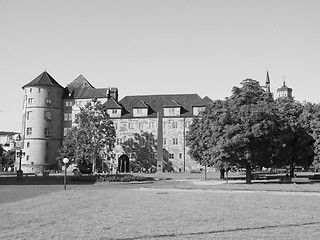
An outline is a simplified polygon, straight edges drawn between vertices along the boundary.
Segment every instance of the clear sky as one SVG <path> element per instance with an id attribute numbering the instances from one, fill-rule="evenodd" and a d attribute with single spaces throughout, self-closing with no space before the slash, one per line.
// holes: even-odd
<path id="1" fill-rule="evenodd" d="M 64 87 L 82 73 L 95 88 L 118 87 L 120 99 L 127 95 L 169 94 L 182 93 L 197 93 L 202 97 L 208 96 L 212 99 L 223 99 L 231 94 L 232 86 L 238 86 L 244 78 L 253 78 L 264 84 L 267 70 L 269 71 L 272 91 L 276 94 L 276 89 L 282 86 L 285 75 L 286 85 L 292 88 L 294 97 L 300 101 L 320 102 L 319 86 L 320 66 L 320 0 L 122 0 L 0 0 L 0 130 L 21 132 L 22 95 L 22 86 L 30 82 L 45 70 Z"/>

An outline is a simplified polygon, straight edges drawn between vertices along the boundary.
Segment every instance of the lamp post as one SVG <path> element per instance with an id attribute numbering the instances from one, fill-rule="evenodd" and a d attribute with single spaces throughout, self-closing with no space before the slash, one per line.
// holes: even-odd
<path id="1" fill-rule="evenodd" d="M 66 190 L 67 180 L 67 165 L 69 161 L 69 159 L 68 158 L 64 158 L 63 160 L 64 166 L 65 164 L 65 168 L 64 183 L 64 190 Z"/>

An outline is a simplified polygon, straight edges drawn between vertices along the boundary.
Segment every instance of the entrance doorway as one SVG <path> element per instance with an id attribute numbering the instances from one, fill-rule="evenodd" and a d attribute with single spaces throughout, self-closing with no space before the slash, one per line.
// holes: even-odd
<path id="1" fill-rule="evenodd" d="M 121 155 L 118 159 L 118 172 L 121 173 L 128 173 L 129 171 L 129 157 L 126 155 Z"/>

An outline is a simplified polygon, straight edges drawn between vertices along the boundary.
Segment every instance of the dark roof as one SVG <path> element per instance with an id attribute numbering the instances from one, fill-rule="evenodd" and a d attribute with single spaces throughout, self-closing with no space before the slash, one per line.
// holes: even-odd
<path id="1" fill-rule="evenodd" d="M 206 106 L 214 102 L 213 101 L 213 100 L 207 96 L 205 96 L 202 100 L 197 103 L 196 102 L 193 106 L 201 107 Z"/>
<path id="2" fill-rule="evenodd" d="M 97 89 L 93 87 L 87 79 L 82 75 L 80 75 L 66 87 L 66 91 L 64 97 L 64 98 L 71 97 L 77 99 L 85 99 L 104 98 L 108 96 L 107 92 L 109 91 L 109 88 L 101 88 Z"/>
<path id="3" fill-rule="evenodd" d="M 111 99 L 107 99 L 109 100 L 103 104 L 109 109 L 120 109 L 122 108 L 121 105 L 120 105 L 116 102 L 114 98 L 109 98 Z"/>
<path id="4" fill-rule="evenodd" d="M 85 88 L 83 87 L 92 88 L 90 89 L 94 88 L 90 83 L 83 75 L 79 75 L 78 77 L 69 84 L 67 86 L 68 90 L 71 92 L 75 89 L 80 88 Z"/>
<path id="5" fill-rule="evenodd" d="M 136 108 L 148 108 L 149 106 L 142 100 L 140 101 L 139 101 L 134 105 L 131 107 Z"/>
<path id="6" fill-rule="evenodd" d="M 285 85 L 285 80 L 283 83 L 283 86 L 277 89 L 277 92 L 282 91 L 288 91 L 286 90 L 292 91 L 292 88 L 290 88 Z"/>
<path id="7" fill-rule="evenodd" d="M 12 136 L 16 134 L 20 134 L 16 132 L 14 132 L 0 131 L 0 135 L 3 136 Z"/>
<path id="8" fill-rule="evenodd" d="M 50 74 L 45 71 L 42 73 L 37 77 L 29 83 L 23 86 L 22 88 L 24 88 L 28 86 L 44 86 L 42 85 L 51 86 L 55 86 L 63 88 L 58 82 L 54 80 L 54 79 Z"/>
<path id="9" fill-rule="evenodd" d="M 163 106 L 166 107 L 181 107 L 181 105 L 174 100 L 171 99 L 169 100 L 166 102 L 165 102 Z"/>
<path id="10" fill-rule="evenodd" d="M 158 112 L 163 113 L 163 107 L 168 105 L 168 103 L 175 103 L 172 101 L 176 101 L 174 106 L 181 106 L 181 113 L 180 117 L 193 117 L 192 110 L 192 106 L 196 105 L 203 100 L 198 94 L 177 94 L 175 95 L 149 95 L 131 96 L 127 96 L 120 100 L 119 104 L 123 106 L 125 114 L 121 117 L 126 118 L 131 118 L 133 117 L 132 113 L 132 109 L 142 101 L 149 106 L 149 113 L 148 117 L 156 117 Z"/>

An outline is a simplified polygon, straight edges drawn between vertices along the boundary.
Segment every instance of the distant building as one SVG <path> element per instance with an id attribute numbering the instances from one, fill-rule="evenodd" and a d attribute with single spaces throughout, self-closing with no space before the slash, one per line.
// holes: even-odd
<path id="1" fill-rule="evenodd" d="M 292 92 L 292 88 L 287 87 L 285 83 L 285 81 L 283 81 L 283 86 L 281 86 L 281 87 L 277 89 L 278 97 L 279 98 L 284 98 L 293 99 Z"/>
<path id="2" fill-rule="evenodd" d="M 127 96 L 118 102 L 118 88 L 94 88 L 85 77 L 81 75 L 64 88 L 45 71 L 23 87 L 24 95 L 22 131 L 23 151 L 26 153 L 22 159 L 22 170 L 25 172 L 41 172 L 45 170 L 58 169 L 57 158 L 57 149 L 61 147 L 63 138 L 74 124 L 75 116 L 85 104 L 95 99 L 106 105 L 109 115 L 113 119 L 116 129 L 117 140 L 115 149 L 109 164 L 115 168 L 118 168 L 119 158 L 125 155 L 121 147 L 121 143 L 140 131 L 152 132 L 157 138 L 157 113 L 160 112 L 163 116 L 163 146 L 168 150 L 170 159 L 176 171 L 186 171 L 200 167 L 187 153 L 185 136 L 193 117 L 198 115 L 212 100 L 207 97 L 202 98 L 196 94 Z M 15 164 L 17 169 L 18 163 Z"/>
<path id="3" fill-rule="evenodd" d="M 0 144 L 2 145 L 3 149 L 7 151 L 9 150 L 13 150 L 15 148 L 16 144 L 16 143 L 21 137 L 19 133 L 13 132 L 0 131 Z"/>

